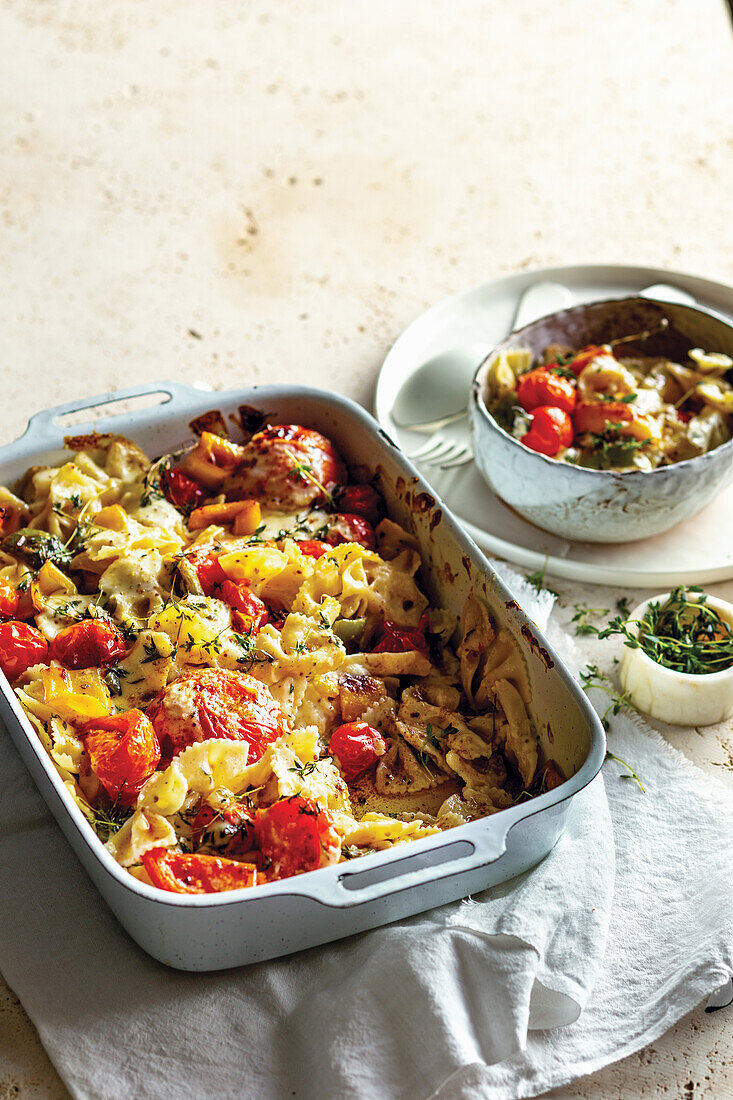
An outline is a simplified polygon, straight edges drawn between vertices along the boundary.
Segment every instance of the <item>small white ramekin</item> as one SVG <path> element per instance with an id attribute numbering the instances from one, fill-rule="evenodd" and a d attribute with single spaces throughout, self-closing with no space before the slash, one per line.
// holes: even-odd
<path id="1" fill-rule="evenodd" d="M 733 715 L 733 666 L 718 673 L 706 674 L 684 674 L 665 667 L 652 660 L 641 648 L 633 649 L 625 646 L 620 671 L 622 692 L 628 692 L 632 703 L 640 711 L 669 724 L 685 726 L 703 726 L 720 722 Z M 733 626 L 733 605 L 708 595 L 706 604 Z M 640 603 L 631 613 L 630 620 L 640 620 L 652 602 L 664 603 L 669 597 L 668 593 Z M 630 632 L 638 634 L 638 623 L 630 623 Z"/>

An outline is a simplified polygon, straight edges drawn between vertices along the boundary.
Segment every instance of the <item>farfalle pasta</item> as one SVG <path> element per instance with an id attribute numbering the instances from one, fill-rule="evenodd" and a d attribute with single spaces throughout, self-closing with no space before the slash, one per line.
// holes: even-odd
<path id="1" fill-rule="evenodd" d="M 192 449 L 150 461 L 134 442 L 110 434 L 67 439 L 70 456 L 58 466 L 32 469 L 17 487 L 0 488 L 0 665 L 69 791 L 113 856 L 138 879 L 178 893 L 215 892 L 266 883 L 411 841 L 501 810 L 563 780 L 553 761 L 544 761 L 527 705 L 528 688 L 525 664 L 511 636 L 496 627 L 485 603 L 472 597 L 458 610 L 431 606 L 416 577 L 422 560 L 414 537 L 385 515 L 384 503 L 374 485 L 350 482 L 346 466 L 329 439 L 299 424 L 265 426 L 239 443 L 205 429 Z"/>

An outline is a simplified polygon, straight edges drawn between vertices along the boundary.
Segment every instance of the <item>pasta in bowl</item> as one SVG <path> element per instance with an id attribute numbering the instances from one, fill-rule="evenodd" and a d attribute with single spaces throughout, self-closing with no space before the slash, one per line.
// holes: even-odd
<path id="1" fill-rule="evenodd" d="M 583 305 L 546 317 L 512 334 L 481 364 L 474 381 L 471 402 L 471 421 L 477 467 L 500 498 L 537 526 L 568 538 L 599 542 L 620 542 L 659 534 L 703 509 L 733 478 L 733 329 L 723 318 L 686 306 L 633 298 Z"/>
<path id="2" fill-rule="evenodd" d="M 137 879 L 176 894 L 214 893 L 272 882 L 428 836 L 499 811 L 564 781 L 557 764 L 544 758 L 528 709 L 526 667 L 513 639 L 495 623 L 481 599 L 468 599 L 458 639 L 453 637 L 454 619 L 429 601 L 416 578 L 421 560 L 414 537 L 386 516 L 381 496 L 371 484 L 353 481 L 330 439 L 302 425 L 243 423 L 245 441 L 234 443 L 211 413 L 193 449 L 150 462 L 133 441 L 111 434 L 68 438 L 65 462 L 30 469 L 15 491 L 2 490 L 2 542 L 0 550 L 0 663 L 66 787 L 118 863 Z"/>

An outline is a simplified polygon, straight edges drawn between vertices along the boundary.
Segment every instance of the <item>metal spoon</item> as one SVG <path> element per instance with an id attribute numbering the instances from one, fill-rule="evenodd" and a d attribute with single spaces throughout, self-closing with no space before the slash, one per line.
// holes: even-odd
<path id="1" fill-rule="evenodd" d="M 398 393 L 392 411 L 392 418 L 398 426 L 420 431 L 432 432 L 459 420 L 467 415 L 467 396 L 472 379 L 479 365 L 492 350 L 493 344 L 473 343 L 445 350 L 425 362 L 407 379 Z M 541 282 L 529 286 L 519 298 L 510 330 L 521 327 L 538 318 L 569 306 L 573 300 L 571 292 L 559 283 Z"/>
<path id="2" fill-rule="evenodd" d="M 479 365 L 492 350 L 493 344 L 473 343 L 445 350 L 425 362 L 407 379 L 398 393 L 392 411 L 392 418 L 399 427 L 426 432 L 436 432 L 448 425 L 458 421 L 467 415 L 467 396 L 471 381 Z M 574 298 L 569 289 L 559 283 L 541 282 L 529 286 L 519 298 L 511 327 L 512 331 L 525 326 L 534 320 L 572 305 Z M 697 304 L 693 296 L 679 288 L 663 284 L 655 284 L 639 292 L 642 296 L 693 306 Z"/>

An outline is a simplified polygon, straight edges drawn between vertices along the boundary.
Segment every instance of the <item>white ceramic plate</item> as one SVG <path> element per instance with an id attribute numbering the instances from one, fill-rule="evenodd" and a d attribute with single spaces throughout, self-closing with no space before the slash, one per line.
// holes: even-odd
<path id="1" fill-rule="evenodd" d="M 542 568 L 546 560 L 548 573 L 588 582 L 637 587 L 671 586 L 677 583 L 710 583 L 733 577 L 733 486 L 726 490 L 716 501 L 690 520 L 659 536 L 622 544 L 596 544 L 566 540 L 534 527 L 503 504 L 483 480 L 473 464 L 446 470 L 419 463 L 421 471 L 484 551 L 529 567 Z M 413 372 L 433 355 L 460 345 L 498 343 L 510 329 L 520 295 L 532 284 L 546 280 L 567 286 L 575 303 L 627 296 L 659 282 L 690 292 L 701 306 L 720 313 L 733 323 L 733 288 L 720 283 L 677 272 L 635 266 L 583 265 L 536 270 L 494 280 L 441 301 L 413 322 L 398 339 L 385 359 L 377 383 L 374 412 L 383 428 L 409 455 L 428 439 L 425 434 L 398 428 L 390 415 L 398 392 Z M 458 440 L 469 437 L 466 420 L 443 431 Z"/>

